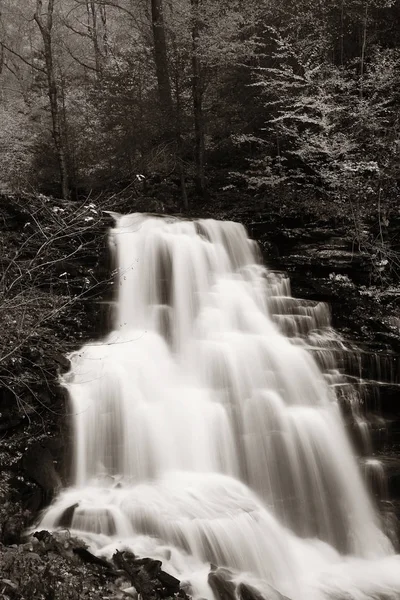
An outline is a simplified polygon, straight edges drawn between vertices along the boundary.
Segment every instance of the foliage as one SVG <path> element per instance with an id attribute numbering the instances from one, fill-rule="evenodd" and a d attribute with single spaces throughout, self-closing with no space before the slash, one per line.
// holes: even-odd
<path id="1" fill-rule="evenodd" d="M 0 104 L 0 162 L 1 166 L 0 177 L 0 190 L 20 190 L 29 187 L 33 179 L 32 165 L 34 156 L 35 134 L 27 109 L 20 101 L 15 103 Z"/>
<path id="2" fill-rule="evenodd" d="M 157 0 L 162 9 L 172 109 L 167 122 L 159 91 L 150 2 L 68 0 L 55 6 L 52 34 L 52 48 L 62 144 L 65 149 L 70 188 L 75 198 L 104 187 L 114 191 L 139 182 L 144 195 L 156 181 L 174 188 L 177 199 L 185 186 L 192 198 L 199 160 L 212 202 L 221 191 L 246 189 L 254 196 L 254 207 L 274 206 L 280 213 L 296 214 L 309 213 L 348 219 L 357 243 L 362 245 L 366 219 L 377 229 L 376 242 L 367 250 L 392 264 L 390 238 L 386 233 L 398 208 L 399 154 L 399 16 L 397 3 L 391 0 L 332 0 L 323 3 L 265 0 L 260 2 L 222 1 Z M 0 102 L 3 171 L 2 186 L 10 189 L 37 188 L 46 193 L 59 194 L 59 172 L 46 79 L 46 51 L 33 17 L 31 3 L 25 0 L 18 4 L 3 0 L 0 40 L 3 48 L 0 78 L 4 90 Z"/>
<path id="3" fill-rule="evenodd" d="M 101 205 L 68 203 L 64 205 L 44 196 L 21 195 L 14 197 L 0 196 L 0 210 L 2 217 L 0 276 L 0 322 L 3 333 L 0 345 L 0 400 L 2 404 L 0 426 L 6 430 L 24 421 L 26 425 L 37 419 L 41 423 L 41 415 L 48 412 L 56 416 L 64 409 L 54 404 L 59 365 L 57 356 L 76 344 L 77 337 L 88 334 L 88 313 L 89 307 L 84 298 L 94 298 L 106 289 L 109 282 L 97 263 L 102 255 L 104 220 Z M 47 394 L 43 394 L 43 382 L 46 382 Z M 63 327 L 65 319 L 70 323 L 68 328 Z"/>

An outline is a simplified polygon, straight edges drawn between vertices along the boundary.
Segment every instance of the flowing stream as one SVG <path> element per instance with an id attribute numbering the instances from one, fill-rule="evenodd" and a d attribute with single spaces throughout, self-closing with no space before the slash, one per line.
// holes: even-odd
<path id="1" fill-rule="evenodd" d="M 69 392 L 73 416 L 74 440 L 73 482 L 44 514 L 38 527 L 48 529 L 67 526 L 88 541 L 96 554 L 110 556 L 116 548 L 128 547 L 138 555 L 162 559 L 164 569 L 185 582 L 194 598 L 215 599 L 207 579 L 211 563 L 228 568 L 231 580 L 249 582 L 268 600 L 282 598 L 281 594 L 292 600 L 396 600 L 400 599 L 400 560 L 381 528 L 379 518 L 367 493 L 339 407 L 338 390 L 345 386 L 329 344 L 341 342 L 331 329 L 327 306 L 291 298 L 289 282 L 282 274 L 270 272 L 261 263 L 257 247 L 240 224 L 210 220 L 191 221 L 135 214 L 118 218 L 109 236 L 118 271 L 113 330 L 104 340 L 87 345 L 70 356 L 71 368 L 61 381 Z"/>

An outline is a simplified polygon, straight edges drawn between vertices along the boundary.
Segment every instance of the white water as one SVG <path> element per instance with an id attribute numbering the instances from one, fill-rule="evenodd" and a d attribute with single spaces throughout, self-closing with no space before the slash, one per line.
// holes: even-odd
<path id="1" fill-rule="evenodd" d="M 52 529 L 65 524 L 67 509 L 76 504 L 70 527 L 88 540 L 97 553 L 111 556 L 115 547 L 129 547 L 138 555 L 162 558 L 165 570 L 190 583 L 190 592 L 196 597 L 214 598 L 207 581 L 209 562 L 230 568 L 235 579 L 251 582 L 270 600 L 273 587 L 293 600 L 394 600 L 400 598 L 400 562 L 379 526 L 379 521 L 366 492 L 342 419 L 334 391 L 342 382 L 331 352 L 324 348 L 324 335 L 316 331 L 329 325 L 327 306 L 298 301 L 290 297 L 288 282 L 282 275 L 271 273 L 259 263 L 257 249 L 240 224 L 207 220 L 193 222 L 135 214 L 119 218 L 109 237 L 118 267 L 118 291 L 115 307 L 115 329 L 104 341 L 86 346 L 71 356 L 71 369 L 62 382 L 69 391 L 74 417 L 75 451 L 74 482 L 44 515 L 39 527 Z"/>

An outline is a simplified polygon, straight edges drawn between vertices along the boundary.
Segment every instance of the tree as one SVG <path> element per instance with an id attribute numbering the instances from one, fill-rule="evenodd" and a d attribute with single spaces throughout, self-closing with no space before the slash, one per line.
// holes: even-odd
<path id="1" fill-rule="evenodd" d="M 23 100 L 0 103 L 0 162 L 1 166 L 0 179 L 0 190 L 14 192 L 28 187 L 33 178 L 32 167 L 32 161 L 34 153 L 35 139 L 35 131 L 32 123 L 29 117 L 29 112 L 23 102 Z"/>
<path id="2" fill-rule="evenodd" d="M 265 120 L 260 131 L 238 137 L 238 142 L 252 148 L 253 155 L 249 162 L 246 178 L 250 187 L 261 191 L 272 187 L 279 190 L 281 196 L 291 194 L 293 203 L 300 198 L 311 198 L 313 202 L 327 201 L 336 214 L 347 214 L 354 220 L 355 237 L 359 238 L 363 220 L 367 217 L 387 221 L 389 202 L 394 206 L 399 169 L 396 141 L 399 129 L 398 108 L 398 80 L 400 69 L 400 56 L 398 50 L 371 48 L 363 76 L 362 91 L 360 95 L 360 78 L 354 75 L 354 66 L 352 62 L 345 68 L 325 64 L 311 54 L 305 55 L 288 36 L 284 37 L 273 27 L 266 29 L 264 41 L 273 47 L 265 66 L 254 66 L 255 86 L 263 96 Z"/>
<path id="3" fill-rule="evenodd" d="M 205 123 L 203 109 L 204 80 L 203 75 L 200 55 L 199 54 L 199 40 L 201 28 L 200 4 L 199 0 L 191 0 L 192 14 L 192 84 L 193 106 L 195 141 L 196 189 L 201 196 L 204 196 L 206 188 L 205 179 Z"/>
<path id="4" fill-rule="evenodd" d="M 70 194 L 65 144 L 65 139 L 63 134 L 59 103 L 59 91 L 56 77 L 53 52 L 52 35 L 54 11 L 54 0 L 48 0 L 46 12 L 43 14 L 43 4 L 42 0 L 36 0 L 36 10 L 34 18 L 39 28 L 42 37 L 43 43 L 49 99 L 52 122 L 52 134 L 57 155 L 59 166 L 62 195 L 63 199 L 68 199 Z"/>
<path id="5" fill-rule="evenodd" d="M 86 0 L 87 23 L 88 34 L 92 42 L 93 46 L 95 62 L 95 68 L 97 76 L 100 77 L 103 69 L 103 55 L 100 48 L 99 22 L 97 8 L 95 0 Z M 101 7 L 104 9 L 101 15 L 105 16 L 105 7 Z M 104 16 L 103 21 L 103 26 L 105 25 L 106 21 Z"/>
<path id="6" fill-rule="evenodd" d="M 165 122 L 166 127 L 169 127 L 173 121 L 173 109 L 171 87 L 170 81 L 166 38 L 162 0 L 151 0 L 153 38 L 154 42 L 154 53 L 160 105 Z"/>

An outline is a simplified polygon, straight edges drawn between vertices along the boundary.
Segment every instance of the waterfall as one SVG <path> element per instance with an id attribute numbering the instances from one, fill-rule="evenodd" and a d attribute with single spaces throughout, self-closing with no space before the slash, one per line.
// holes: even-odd
<path id="1" fill-rule="evenodd" d="M 40 529 L 67 526 L 90 542 L 93 551 L 107 556 L 119 547 L 129 547 L 138 555 L 162 558 L 166 570 L 189 583 L 193 597 L 214 598 L 207 581 L 210 563 L 227 567 L 237 581 L 249 581 L 269 600 L 272 588 L 292 600 L 400 598 L 400 565 L 386 536 L 381 531 L 378 517 L 367 493 L 339 407 L 338 390 L 348 387 L 336 365 L 332 344 L 342 344 L 331 328 L 327 305 L 292 299 L 287 278 L 264 267 L 257 247 L 240 224 L 210 220 L 191 221 L 137 214 L 119 217 L 110 233 L 110 244 L 118 269 L 114 309 L 114 330 L 104 340 L 86 345 L 71 355 L 71 370 L 62 378 L 72 404 L 74 439 L 73 481 L 41 518 Z"/>

